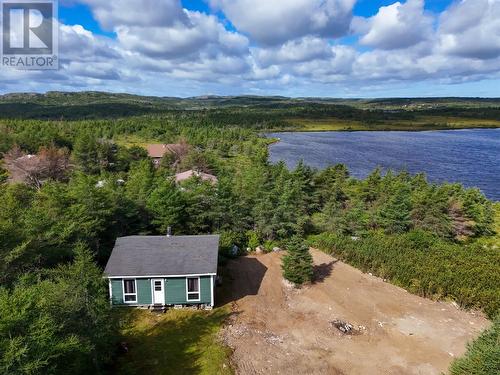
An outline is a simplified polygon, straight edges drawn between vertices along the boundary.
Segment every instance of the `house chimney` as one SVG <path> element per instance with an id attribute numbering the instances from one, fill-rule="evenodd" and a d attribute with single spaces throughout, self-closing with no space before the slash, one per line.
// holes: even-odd
<path id="1" fill-rule="evenodd" d="M 167 237 L 170 237 L 171 235 L 171 226 L 168 226 L 167 229 Z"/>

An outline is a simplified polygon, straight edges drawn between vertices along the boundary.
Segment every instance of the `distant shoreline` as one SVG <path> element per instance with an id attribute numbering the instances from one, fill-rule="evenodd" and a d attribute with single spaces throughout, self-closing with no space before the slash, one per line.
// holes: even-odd
<path id="1" fill-rule="evenodd" d="M 288 128 L 279 128 L 267 131 L 267 133 L 300 132 L 348 132 L 371 131 L 400 131 L 411 132 L 434 131 L 474 130 L 475 129 L 500 129 L 500 122 L 497 124 L 491 124 L 463 126 L 441 126 L 437 125 L 427 126 L 418 124 L 413 127 L 409 126 L 387 125 L 358 125 L 355 127 L 340 127 L 337 125 L 327 125 L 313 126 L 309 125 L 303 126 L 292 126 Z"/>

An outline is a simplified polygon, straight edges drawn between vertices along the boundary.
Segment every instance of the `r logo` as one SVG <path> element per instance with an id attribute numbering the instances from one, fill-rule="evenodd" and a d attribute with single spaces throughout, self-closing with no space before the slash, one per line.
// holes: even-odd
<path id="1" fill-rule="evenodd" d="M 26 69 L 57 69 L 57 24 L 56 20 L 57 10 L 57 3 L 53 0 L 1 0 L 2 4 L 2 65 Z"/>
<path id="2" fill-rule="evenodd" d="M 53 20 L 53 5 L 51 2 L 41 3 L 3 3 L 3 54 L 52 54 L 52 36 L 53 30 L 52 26 Z"/>

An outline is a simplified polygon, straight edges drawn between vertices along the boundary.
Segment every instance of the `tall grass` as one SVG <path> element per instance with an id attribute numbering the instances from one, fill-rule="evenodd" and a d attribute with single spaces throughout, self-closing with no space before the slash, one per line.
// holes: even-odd
<path id="1" fill-rule="evenodd" d="M 464 356 L 453 361 L 450 367 L 450 375 L 485 375 L 500 374 L 500 316 L 494 322 L 492 327 L 486 330 L 474 341 L 467 345 L 467 351 Z"/>
<path id="2" fill-rule="evenodd" d="M 500 312 L 500 274 L 497 269 L 500 262 L 500 251 L 494 246 L 486 246 L 478 243 L 463 245 L 446 242 L 424 232 L 415 231 L 406 234 L 389 236 L 379 233 L 372 233 L 363 238 L 354 240 L 349 237 L 326 233 L 309 237 L 310 245 L 339 258 L 366 272 L 370 272 L 387 279 L 415 294 L 436 299 L 452 299 L 462 307 L 482 309 L 491 318 Z"/>

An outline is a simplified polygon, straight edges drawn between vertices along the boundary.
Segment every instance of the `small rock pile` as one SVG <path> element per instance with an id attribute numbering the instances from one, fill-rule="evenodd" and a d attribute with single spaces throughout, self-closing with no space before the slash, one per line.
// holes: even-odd
<path id="1" fill-rule="evenodd" d="M 352 335 L 360 333 L 359 329 L 354 327 L 353 325 L 345 321 L 338 319 L 336 319 L 332 321 L 331 320 L 330 324 L 333 328 L 334 327 L 339 330 L 342 334 L 347 335 Z"/>

